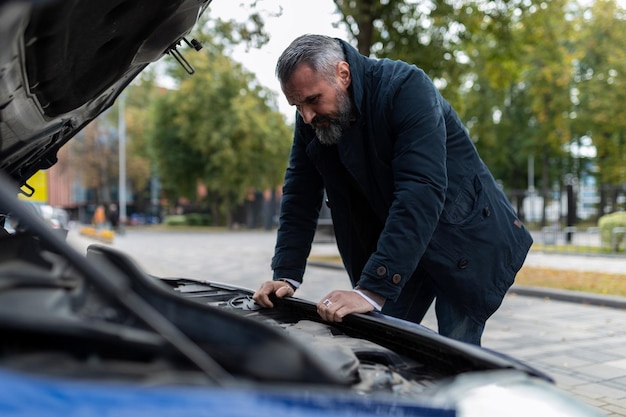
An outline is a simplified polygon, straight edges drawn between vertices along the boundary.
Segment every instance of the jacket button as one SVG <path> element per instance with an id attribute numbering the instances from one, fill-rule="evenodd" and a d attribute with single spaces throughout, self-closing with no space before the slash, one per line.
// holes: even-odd
<path id="1" fill-rule="evenodd" d="M 328 208 L 332 208 L 331 207 L 329 199 L 325 199 L 325 203 Z"/>
<path id="2" fill-rule="evenodd" d="M 392 278 L 392 282 L 395 284 L 400 284 L 401 280 L 401 275 L 399 274 L 394 274 Z"/>
<path id="3" fill-rule="evenodd" d="M 483 213 L 484 217 L 489 217 L 490 215 L 490 211 L 488 207 L 486 207 L 483 209 Z"/>
<path id="4" fill-rule="evenodd" d="M 385 267 L 383 266 L 379 266 L 376 271 L 379 276 L 383 276 L 385 275 L 387 271 Z"/>
<path id="5" fill-rule="evenodd" d="M 464 269 L 468 267 L 469 261 L 465 258 L 461 258 L 457 263 L 457 267 L 460 269 Z"/>

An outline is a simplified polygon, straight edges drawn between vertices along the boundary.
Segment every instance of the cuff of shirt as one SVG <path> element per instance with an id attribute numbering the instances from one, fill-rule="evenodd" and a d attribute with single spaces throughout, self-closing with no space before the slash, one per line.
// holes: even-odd
<path id="1" fill-rule="evenodd" d="M 291 285 L 294 290 L 298 289 L 301 284 L 301 283 L 295 280 L 287 278 L 278 278 L 280 279 L 276 279 L 276 281 L 282 281 L 286 282 L 290 285 Z"/>
<path id="2" fill-rule="evenodd" d="M 377 311 L 381 311 L 382 309 L 382 305 L 381 307 L 378 303 L 368 296 L 361 291 L 357 289 L 353 289 L 352 291 L 358 294 L 373 306 Z"/>

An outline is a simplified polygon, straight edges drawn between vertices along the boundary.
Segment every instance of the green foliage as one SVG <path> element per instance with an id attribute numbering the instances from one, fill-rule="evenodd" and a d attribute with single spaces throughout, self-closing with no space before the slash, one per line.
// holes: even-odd
<path id="1" fill-rule="evenodd" d="M 209 226 L 211 223 L 211 216 L 207 214 L 195 213 L 190 213 L 185 215 L 184 215 L 187 225 L 192 226 Z"/>
<path id="2" fill-rule="evenodd" d="M 466 120 L 469 116 L 472 135 L 477 142 L 477 147 L 494 174 L 509 188 L 522 189 L 526 187 L 528 157 L 533 156 L 538 161 L 542 194 L 545 199 L 552 184 L 561 181 L 560 176 L 564 174 L 560 161 L 567 160 L 568 156 L 565 146 L 571 141 L 572 135 L 570 127 L 572 72 L 562 70 L 573 66 L 575 55 L 567 41 L 571 37 L 572 26 L 566 17 L 567 1 L 556 0 L 548 3 L 538 3 L 526 9 L 515 8 L 508 10 L 506 29 L 499 27 L 484 32 L 477 32 L 468 44 L 473 48 L 471 52 L 475 82 L 465 95 L 465 99 L 472 104 L 467 106 Z"/>
<path id="3" fill-rule="evenodd" d="M 600 217 L 598 221 L 598 227 L 600 230 L 601 242 L 603 248 L 607 248 L 613 251 L 617 251 L 619 247 L 624 241 L 626 226 L 626 212 L 614 212 Z"/>
<path id="4" fill-rule="evenodd" d="M 125 117 L 127 141 L 126 166 L 127 176 L 132 183 L 132 188 L 138 192 L 147 188 L 150 177 L 153 173 L 148 144 L 147 143 L 147 134 L 146 130 L 148 125 L 149 111 L 149 106 L 154 96 L 158 91 L 156 88 L 156 74 L 152 71 L 148 70 L 143 72 L 140 78 L 136 80 L 131 85 L 124 93 L 126 97 L 125 108 Z"/>
<path id="5" fill-rule="evenodd" d="M 579 18 L 581 29 L 577 47 L 581 52 L 581 58 L 576 66 L 578 114 L 576 127 L 580 135 L 590 135 L 597 150 L 599 184 L 621 184 L 626 182 L 626 107 L 626 50 L 624 47 L 623 34 L 626 29 L 626 18 L 624 10 L 620 9 L 614 0 L 597 0 L 588 12 Z"/>
<path id="6" fill-rule="evenodd" d="M 168 94 L 164 94 L 154 100 L 150 109 L 150 123 L 148 127 L 148 138 L 151 154 L 156 170 L 159 174 L 164 192 L 172 201 L 176 201 L 180 196 L 195 199 L 196 195 L 197 177 L 193 177 L 193 172 L 203 169 L 203 158 L 187 143 L 182 140 L 181 129 L 175 122 L 177 114 L 176 103 L 174 97 Z"/>
<path id="7" fill-rule="evenodd" d="M 209 214 L 193 213 L 181 215 L 169 215 L 164 218 L 163 223 L 167 226 L 179 227 L 186 226 L 209 226 L 211 223 L 211 217 Z"/>
<path id="8" fill-rule="evenodd" d="M 228 220 L 233 208 L 243 200 L 250 188 L 263 189 L 272 188 L 281 183 L 287 160 L 291 138 L 291 130 L 272 104 L 273 95 L 258 85 L 252 75 L 243 70 L 241 66 L 216 50 L 209 50 L 204 53 L 193 55 L 188 59 L 197 71 L 193 76 L 180 79 L 177 90 L 168 91 L 154 101 L 152 108 L 151 146 L 164 187 L 171 198 L 186 197 L 195 200 L 198 183 L 207 188 L 211 202 Z"/>
<path id="9" fill-rule="evenodd" d="M 163 224 L 169 226 L 186 226 L 187 224 L 186 218 L 185 215 L 167 215 L 169 216 L 165 216 L 163 220 Z"/>

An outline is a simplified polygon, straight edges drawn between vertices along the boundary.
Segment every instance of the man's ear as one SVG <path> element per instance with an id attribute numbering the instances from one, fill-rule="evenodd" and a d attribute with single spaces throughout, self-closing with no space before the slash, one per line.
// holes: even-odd
<path id="1" fill-rule="evenodd" d="M 348 87 L 350 84 L 351 80 L 351 76 L 349 64 L 345 61 L 341 61 L 337 66 L 337 76 L 340 81 L 344 87 Z"/>

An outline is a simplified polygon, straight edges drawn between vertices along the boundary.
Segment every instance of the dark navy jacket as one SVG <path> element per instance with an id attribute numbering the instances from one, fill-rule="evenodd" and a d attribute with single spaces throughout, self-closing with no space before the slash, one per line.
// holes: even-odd
<path id="1" fill-rule="evenodd" d="M 359 116 L 336 146 L 324 146 L 316 139 L 314 130 L 297 115 L 294 138 L 284 184 L 276 249 L 272 262 L 275 278 L 302 279 L 325 189 L 327 194 L 339 250 L 352 283 L 395 300 L 405 284 L 414 274 L 419 263 L 433 278 L 437 293 L 444 293 L 476 319 L 484 321 L 497 309 L 523 263 L 532 242 L 530 234 L 518 219 L 512 207 L 478 154 L 465 128 L 454 111 L 421 69 L 400 61 L 374 60 L 361 55 L 347 43 L 341 40 L 351 72 L 351 94 Z"/>

